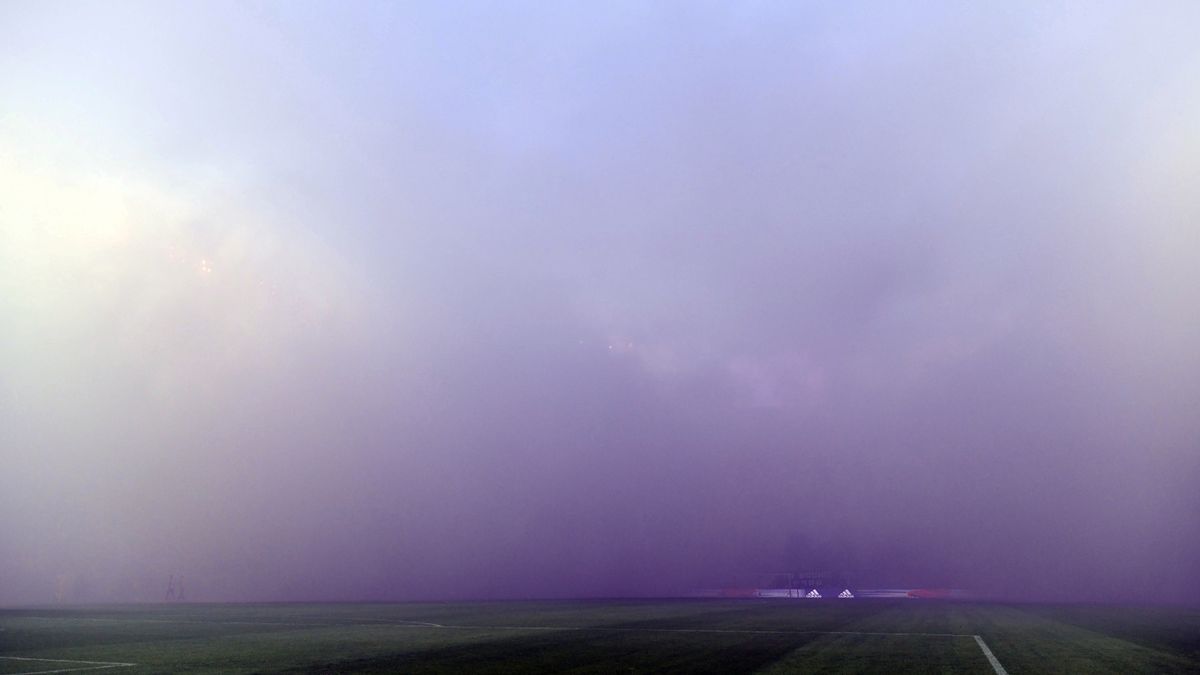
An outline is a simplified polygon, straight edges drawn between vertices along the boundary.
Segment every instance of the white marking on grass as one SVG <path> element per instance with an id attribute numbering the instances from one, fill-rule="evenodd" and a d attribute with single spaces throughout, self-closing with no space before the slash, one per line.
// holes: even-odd
<path id="1" fill-rule="evenodd" d="M 241 625 L 271 625 L 294 626 L 311 626 L 324 627 L 345 624 L 280 621 L 254 621 L 220 620 L 170 619 L 89 617 L 49 617 L 25 616 L 20 619 L 33 619 L 49 621 L 84 621 L 107 622 L 142 623 L 188 624 Z"/>
<path id="2" fill-rule="evenodd" d="M 82 667 L 75 667 L 62 669 L 23 671 L 11 675 L 40 675 L 54 673 L 75 672 L 122 667 L 130 667 L 138 665 L 134 663 L 94 661 L 62 659 L 36 658 L 31 657 L 0 656 L 0 659 L 8 660 L 52 663 L 87 664 Z"/>
<path id="3" fill-rule="evenodd" d="M 823 631 L 811 631 L 756 629 L 709 629 L 622 627 L 575 627 L 553 626 L 497 626 L 475 625 L 448 625 L 418 622 L 387 623 L 399 627 L 490 630 L 533 631 L 565 631 L 582 632 L 586 631 L 615 632 L 690 633 L 715 634 L 756 634 L 779 635 L 836 635 L 942 637 L 964 638 L 969 637 L 975 640 L 997 675 L 1009 675 L 979 635 L 969 634 L 914 632 Z"/>
<path id="4" fill-rule="evenodd" d="M 544 626 L 528 625 L 524 626 L 502 625 L 466 625 L 438 624 L 422 622 L 386 622 L 382 620 L 369 625 L 385 625 L 398 627 L 458 629 L 465 630 L 555 631 L 583 632 L 587 631 L 614 632 L 690 633 L 713 634 L 821 635 L 911 636 L 930 637 L 976 637 L 971 634 L 904 632 L 827 631 L 812 631 L 777 629 L 728 629 L 682 628 L 623 627 L 601 626 Z"/>
<path id="5" fill-rule="evenodd" d="M 133 619 L 81 617 L 72 620 L 134 622 L 257 625 L 312 627 L 333 627 L 363 625 L 387 626 L 407 628 L 430 628 L 460 630 L 607 632 L 683 633 L 698 634 L 833 635 L 894 636 L 974 638 L 997 675 L 1009 675 L 979 635 L 966 634 L 917 632 L 818 631 L 783 630 L 779 629 L 730 629 L 569 626 L 457 625 L 418 621 L 377 619 L 363 617 L 347 617 L 346 620 L 360 623 L 326 623 L 250 621 L 224 621 L 180 619 Z M 129 663 L 75 661 L 75 663 L 98 664 L 90 668 L 43 671 L 31 671 L 38 673 L 54 673 L 138 665 Z M 23 659 L 30 660 L 70 662 L 62 659 Z M 59 617 L 25 617 L 55 620 Z M 11 659 L 21 659 L 21 657 L 0 657 Z"/>
<path id="6" fill-rule="evenodd" d="M 997 675 L 1008 675 L 1006 671 L 984 641 L 980 635 L 973 635 L 974 638 L 988 660 Z"/>
<path id="7" fill-rule="evenodd" d="M 23 670 L 18 673 L 14 673 L 11 675 L 48 675 L 51 673 L 77 673 L 84 670 L 102 670 L 108 668 L 116 668 L 116 665 L 86 665 L 82 668 L 56 668 L 53 670 Z"/>

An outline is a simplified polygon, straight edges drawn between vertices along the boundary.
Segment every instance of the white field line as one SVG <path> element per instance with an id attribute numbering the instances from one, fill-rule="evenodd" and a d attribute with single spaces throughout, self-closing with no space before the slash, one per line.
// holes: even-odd
<path id="1" fill-rule="evenodd" d="M 753 634 L 776 635 L 842 635 L 935 637 L 974 638 L 997 675 L 1009 675 L 979 635 L 967 634 L 915 632 L 818 631 L 777 630 L 767 629 L 727 629 L 620 627 L 522 626 L 496 625 L 464 625 L 442 624 L 432 622 L 387 620 L 362 617 L 345 617 L 349 621 L 356 621 L 361 623 L 319 623 L 252 621 L 214 621 L 179 619 L 131 619 L 86 617 L 82 619 L 96 621 L 208 624 L 261 625 L 315 627 L 331 627 L 361 625 L 469 630 L 608 632 L 689 633 L 694 634 Z M 99 668 L 137 665 L 133 664 L 94 662 L 103 664 Z M 58 617 L 27 617 L 54 620 Z M 66 671 L 35 671 L 45 673 Z"/>
<path id="2" fill-rule="evenodd" d="M 18 673 L 14 673 L 11 675 L 46 675 L 50 673 L 78 673 L 83 670 L 102 670 L 108 668 L 119 668 L 114 665 L 86 665 L 82 668 L 56 668 L 53 670 L 23 670 Z"/>
<path id="3" fill-rule="evenodd" d="M 146 623 L 292 626 L 305 627 L 340 627 L 362 625 L 470 630 L 588 631 L 627 632 L 705 633 L 746 634 L 791 634 L 800 635 L 829 634 L 895 636 L 956 637 L 975 637 L 971 634 L 905 632 L 817 631 L 754 629 L 653 628 L 645 627 L 534 626 L 496 625 L 470 625 L 442 624 L 430 622 L 380 619 L 365 617 L 344 617 L 345 621 L 358 623 L 325 623 L 278 621 L 234 621 L 218 620 L 73 617 L 66 620 L 81 621 Z M 22 617 L 26 619 L 39 619 L 52 621 L 65 620 L 59 617 Z"/>
<path id="4" fill-rule="evenodd" d="M 1008 675 L 1006 671 L 984 641 L 980 635 L 974 635 L 973 637 L 995 671 L 996 675 Z"/>
<path id="5" fill-rule="evenodd" d="M 23 671 L 11 675 L 39 675 L 53 673 L 75 672 L 122 667 L 131 667 L 139 664 L 132 663 L 75 660 L 6 656 L 0 656 L 0 659 L 8 660 L 51 663 L 88 664 L 81 667 L 60 669 L 29 671 Z"/>
<path id="6" fill-rule="evenodd" d="M 21 620 L 31 619 L 49 621 L 83 621 L 106 622 L 143 623 L 187 624 L 249 625 L 271 625 L 326 627 L 343 624 L 301 622 L 277 621 L 253 621 L 219 620 L 169 619 L 149 619 L 141 618 L 135 619 L 123 618 L 87 617 L 53 617 L 21 616 Z"/>
<path id="7" fill-rule="evenodd" d="M 791 635 L 849 635 L 894 636 L 961 637 L 975 637 L 970 634 L 897 632 L 829 631 L 813 631 L 770 629 L 723 629 L 677 628 L 622 627 L 586 626 L 538 626 L 490 625 L 461 625 L 414 622 L 397 623 L 393 622 L 375 621 L 356 625 L 376 625 L 420 628 L 424 627 L 450 629 L 475 630 L 546 631 L 597 632 L 701 633 L 706 634 L 768 634 Z"/>
<path id="8" fill-rule="evenodd" d="M 374 625 L 388 625 L 408 627 L 424 627 L 450 629 L 500 630 L 571 631 L 636 632 L 673 633 L 739 634 L 826 635 L 900 636 L 974 638 L 997 675 L 1009 675 L 979 635 L 965 634 L 913 632 L 820 631 L 771 630 L 767 629 L 712 629 L 589 627 L 533 626 L 491 626 L 469 625 L 449 625 L 420 622 L 405 622 L 401 624 L 380 622 Z M 369 622 L 369 619 L 356 619 Z"/>

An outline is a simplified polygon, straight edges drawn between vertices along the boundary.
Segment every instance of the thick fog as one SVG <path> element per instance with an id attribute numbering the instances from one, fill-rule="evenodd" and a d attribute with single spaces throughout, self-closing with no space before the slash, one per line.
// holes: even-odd
<path id="1" fill-rule="evenodd" d="M 190 600 L 497 598 L 675 594 L 773 571 L 838 570 L 862 586 L 954 587 L 1010 599 L 1200 602 L 1200 7 L 1197 3 L 354 3 L 0 2 L 0 603 L 157 601 L 178 574 Z"/>

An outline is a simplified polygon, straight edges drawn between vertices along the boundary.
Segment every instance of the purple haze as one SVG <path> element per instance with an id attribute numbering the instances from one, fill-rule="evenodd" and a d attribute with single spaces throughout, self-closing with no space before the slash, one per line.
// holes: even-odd
<path id="1" fill-rule="evenodd" d="M 1200 602 L 1200 4 L 812 3 L 387 4 L 6 2 L 0 12 L 0 603 L 161 600 L 168 574 L 183 574 L 192 600 L 481 598 L 669 594 L 759 571 L 822 567 L 848 570 L 860 584 L 959 587 L 1013 599 Z"/>

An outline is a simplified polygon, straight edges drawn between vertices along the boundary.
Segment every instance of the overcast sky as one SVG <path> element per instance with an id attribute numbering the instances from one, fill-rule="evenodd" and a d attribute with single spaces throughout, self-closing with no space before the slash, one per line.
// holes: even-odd
<path id="1" fill-rule="evenodd" d="M 161 599 L 169 574 L 183 575 L 193 600 L 387 599 L 669 594 L 774 570 L 841 569 L 862 586 L 958 587 L 1007 598 L 1200 601 L 1200 40 L 1200 3 L 956 3 L 431 3 L 0 2 L 0 603 Z"/>

